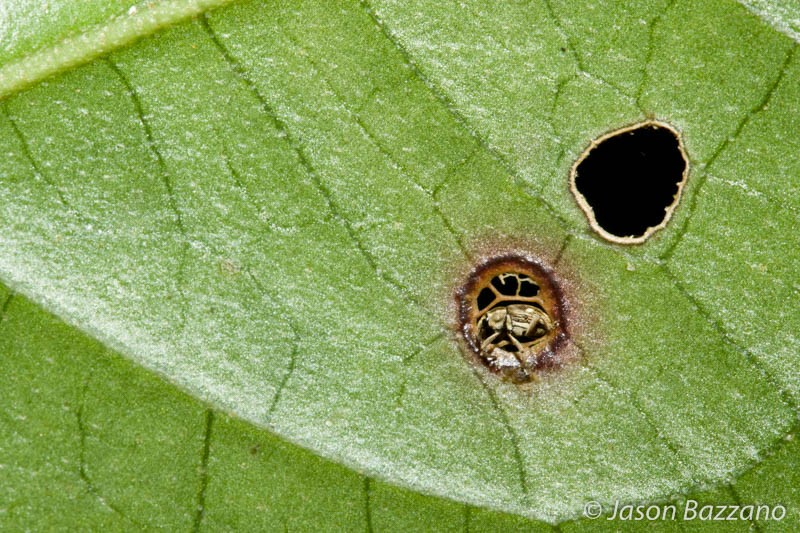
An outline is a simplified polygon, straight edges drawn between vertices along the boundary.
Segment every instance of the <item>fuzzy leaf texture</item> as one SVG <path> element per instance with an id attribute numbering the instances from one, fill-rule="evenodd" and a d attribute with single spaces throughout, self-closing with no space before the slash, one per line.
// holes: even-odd
<path id="1" fill-rule="evenodd" d="M 693 498 L 709 503 L 763 503 L 787 507 L 785 520 L 756 524 L 764 531 L 800 528 L 797 428 L 800 371 L 800 216 L 800 62 L 796 3 L 763 1 L 507 2 L 495 4 L 378 0 L 340 2 L 29 0 L 0 5 L 0 300 L 1 304 L 0 529 L 339 530 L 594 530 L 608 524 L 580 518 L 585 502 L 665 502 Z M 576 317 L 576 361 L 525 389 L 497 379 L 464 356 L 453 329 L 453 291 L 474 260 L 491 248 L 526 250 L 542 258 L 565 280 Z M 568 190 L 568 169 L 591 140 L 613 129 L 652 118 L 668 122 L 681 132 L 692 165 L 683 198 L 668 226 L 638 247 L 610 244 L 594 234 Z"/>

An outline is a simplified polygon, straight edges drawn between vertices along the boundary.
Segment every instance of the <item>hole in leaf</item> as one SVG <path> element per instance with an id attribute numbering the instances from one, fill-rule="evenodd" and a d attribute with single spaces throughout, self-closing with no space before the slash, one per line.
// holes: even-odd
<path id="1" fill-rule="evenodd" d="M 566 342 L 566 329 L 563 314 L 562 294 L 551 272 L 536 260 L 521 255 L 507 254 L 486 259 L 471 272 L 466 283 L 457 292 L 460 328 L 467 346 L 486 366 L 517 383 L 532 381 L 539 369 L 558 366 L 558 349 Z"/>
<path id="2" fill-rule="evenodd" d="M 584 152 L 573 167 L 571 175 L 571 185 L 573 194 L 595 230 L 608 240 L 624 244 L 644 242 L 652 233 L 665 226 L 678 203 L 688 170 L 688 161 L 678 132 L 668 125 L 660 122 L 649 121 L 609 133 L 594 141 Z"/>
<path id="3" fill-rule="evenodd" d="M 494 291 L 487 287 L 482 290 L 479 295 L 477 300 L 478 308 L 482 310 L 489 306 L 495 299 L 496 295 Z"/>

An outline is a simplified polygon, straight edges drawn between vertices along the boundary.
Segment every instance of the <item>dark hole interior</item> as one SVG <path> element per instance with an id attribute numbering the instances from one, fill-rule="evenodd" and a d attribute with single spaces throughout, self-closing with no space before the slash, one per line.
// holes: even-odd
<path id="1" fill-rule="evenodd" d="M 491 282 L 500 293 L 506 296 L 513 296 L 517 295 L 518 283 L 516 276 L 495 276 Z"/>
<path id="2" fill-rule="evenodd" d="M 519 296 L 526 297 L 533 297 L 537 295 L 539 291 L 539 287 L 531 280 L 528 278 L 520 278 L 520 287 Z"/>
<path id="3" fill-rule="evenodd" d="M 477 302 L 479 310 L 482 310 L 489 306 L 493 302 L 496 297 L 494 293 L 486 286 L 479 294 Z"/>
<path id="4" fill-rule="evenodd" d="M 610 234 L 622 237 L 643 235 L 648 228 L 661 224 L 666 216 L 665 209 L 673 203 L 686 165 L 676 136 L 671 130 L 655 125 L 648 125 L 607 138 L 590 151 L 576 169 L 575 186 L 592 208 L 598 225 Z"/>

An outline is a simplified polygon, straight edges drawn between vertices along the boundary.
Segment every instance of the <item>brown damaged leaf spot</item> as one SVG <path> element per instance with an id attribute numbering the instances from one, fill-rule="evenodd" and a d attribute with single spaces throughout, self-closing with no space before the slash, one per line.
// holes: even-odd
<path id="1" fill-rule="evenodd" d="M 539 372 L 561 367 L 566 361 L 566 348 L 569 343 L 569 311 L 564 292 L 552 269 L 533 256 L 517 252 L 506 252 L 481 258 L 467 276 L 465 283 L 456 290 L 456 306 L 458 330 L 468 352 L 492 371 L 516 383 L 523 383 L 536 380 Z"/>
<path id="2" fill-rule="evenodd" d="M 609 132 L 592 141 L 576 161 L 570 171 L 570 190 L 593 229 L 606 240 L 620 244 L 636 244 L 645 242 L 652 234 L 666 226 L 679 203 L 689 172 L 689 161 L 679 132 L 669 124 L 655 120 L 649 120 Z"/>

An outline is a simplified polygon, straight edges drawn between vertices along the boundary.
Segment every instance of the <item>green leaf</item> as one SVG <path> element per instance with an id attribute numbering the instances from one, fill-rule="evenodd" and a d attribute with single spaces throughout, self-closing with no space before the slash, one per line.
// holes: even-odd
<path id="1" fill-rule="evenodd" d="M 90 61 L 149 34 L 202 13 L 207 9 L 223 6 L 233 0 L 120 0 L 113 2 L 98 0 L 86 0 L 81 2 L 38 0 L 31 0 L 4 7 L 0 15 L 0 26 L 4 45 L 0 53 L 0 97 L 12 94 L 49 76 Z"/>
<path id="2" fill-rule="evenodd" d="M 54 18 L 24 18 L 30 6 L 9 6 L 0 28 L 8 45 L 0 58 L 0 243 L 0 279 L 18 296 L 4 299 L 2 350 L 5 375 L 0 465 L 11 474 L 0 485 L 0 518 L 12 529 L 39 529 L 55 522 L 69 528 L 406 529 L 544 529 L 566 520 L 563 529 L 597 528 L 598 522 L 578 519 L 586 502 L 659 502 L 695 498 L 710 502 L 785 504 L 789 512 L 778 528 L 800 516 L 795 484 L 773 484 L 796 460 L 800 310 L 797 159 L 800 61 L 796 42 L 734 2 L 642 2 L 596 6 L 567 2 L 504 3 L 496 6 L 392 2 L 291 5 L 244 1 L 190 18 L 223 2 L 177 1 L 152 4 L 54 3 Z M 526 389 L 499 380 L 463 355 L 454 329 L 453 291 L 481 254 L 499 250 L 525 250 L 555 267 L 574 312 L 575 362 Z M 651 117 L 668 122 L 681 131 L 691 162 L 690 178 L 673 220 L 642 246 L 608 244 L 591 231 L 567 188 L 568 169 L 590 141 L 607 131 Z"/>
<path id="3" fill-rule="evenodd" d="M 780 31 L 791 37 L 796 41 L 800 41 L 800 3 L 790 1 L 784 2 L 777 2 L 765 0 L 740 0 L 740 2 L 753 12 L 760 16 Z"/>

